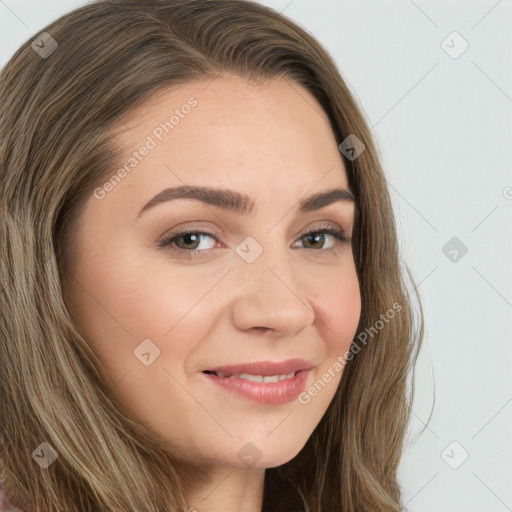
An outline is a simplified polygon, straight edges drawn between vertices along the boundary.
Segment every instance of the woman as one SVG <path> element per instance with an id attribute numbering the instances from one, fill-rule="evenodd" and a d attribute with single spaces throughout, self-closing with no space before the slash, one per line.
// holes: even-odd
<path id="1" fill-rule="evenodd" d="M 410 410 L 406 375 L 414 366 L 422 336 L 422 321 L 415 330 L 413 311 L 400 268 L 396 230 L 385 180 L 367 124 L 329 55 L 310 34 L 272 10 L 245 0 L 106 0 L 94 2 L 59 19 L 22 46 L 1 72 L 0 149 L 2 228 L 2 395 L 1 475 L 16 507 L 40 511 L 169 511 L 229 509 L 244 511 L 400 511 L 400 489 L 396 475 Z"/>

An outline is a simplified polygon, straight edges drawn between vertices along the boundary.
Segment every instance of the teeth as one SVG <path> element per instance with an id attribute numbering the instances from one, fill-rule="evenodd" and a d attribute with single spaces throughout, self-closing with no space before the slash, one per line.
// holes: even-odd
<path id="1" fill-rule="evenodd" d="M 270 383 L 275 383 L 284 380 L 293 378 L 296 372 L 291 372 L 290 374 L 284 375 L 278 375 L 268 376 L 256 375 L 246 374 L 234 375 L 239 378 L 255 382 Z"/>
<path id="2" fill-rule="evenodd" d="M 275 383 L 279 381 L 290 379 L 294 377 L 296 372 L 292 372 L 286 375 L 279 375 L 267 376 L 247 374 L 231 374 L 219 371 L 211 372 L 217 376 L 223 378 L 231 377 L 231 376 L 255 382 L 268 383 Z"/>

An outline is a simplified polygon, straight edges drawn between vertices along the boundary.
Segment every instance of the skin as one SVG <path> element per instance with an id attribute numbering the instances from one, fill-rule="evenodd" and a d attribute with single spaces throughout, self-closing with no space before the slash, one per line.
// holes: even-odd
<path id="1" fill-rule="evenodd" d="M 190 457 L 207 467 L 212 480 L 207 488 L 186 484 L 187 503 L 199 511 L 233 510 L 251 512 L 261 510 L 265 468 L 280 466 L 297 455 L 321 419 L 333 397 L 341 376 L 341 371 L 306 406 L 295 401 L 282 405 L 262 405 L 219 389 L 205 378 L 201 370 L 234 363 L 302 357 L 316 364 L 307 379 L 306 390 L 349 349 L 361 311 L 360 291 L 350 241 L 343 243 L 327 233 L 316 242 L 302 235 L 307 229 L 332 224 L 351 236 L 354 217 L 354 202 L 339 201 L 309 213 L 298 213 L 296 204 L 306 196 L 332 188 L 348 188 L 345 168 L 326 115 L 308 90 L 281 78 L 256 84 L 232 75 L 223 75 L 213 80 L 199 81 L 155 95 L 119 125 L 116 137 L 124 148 L 126 160 L 168 116 L 193 96 L 199 104 L 102 199 L 89 197 L 68 248 L 73 256 L 65 288 L 67 306 L 84 336 L 106 368 L 120 402 L 133 415 Z M 248 195 L 255 201 L 251 215 L 242 215 L 189 198 L 161 203 L 137 218 L 139 211 L 155 195 L 166 188 L 187 184 L 229 188 Z M 216 236 L 176 241 L 174 249 L 157 247 L 158 240 L 180 228 L 212 231 Z M 249 235 L 263 248 L 263 254 L 249 264 L 234 250 Z M 160 350 L 160 355 L 147 367 L 133 353 L 143 339 L 150 339 Z M 236 453 L 249 441 L 261 452 L 261 458 L 250 468 L 240 461 Z M 185 253 L 193 249 L 210 253 L 190 256 Z"/>

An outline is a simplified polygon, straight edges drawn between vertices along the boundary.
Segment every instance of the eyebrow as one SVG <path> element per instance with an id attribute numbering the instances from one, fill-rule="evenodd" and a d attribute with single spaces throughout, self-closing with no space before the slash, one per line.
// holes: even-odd
<path id="1" fill-rule="evenodd" d="M 199 186 L 182 186 L 178 187 L 165 189 L 153 197 L 140 211 L 137 217 L 138 218 L 144 213 L 160 204 L 178 199 L 194 199 L 198 201 L 234 212 L 241 215 L 250 215 L 255 203 L 249 196 L 233 190 Z M 351 191 L 342 188 L 328 190 L 314 194 L 302 199 L 299 204 L 298 209 L 300 213 L 305 213 L 317 210 L 338 201 L 344 201 L 355 202 L 354 196 Z"/>

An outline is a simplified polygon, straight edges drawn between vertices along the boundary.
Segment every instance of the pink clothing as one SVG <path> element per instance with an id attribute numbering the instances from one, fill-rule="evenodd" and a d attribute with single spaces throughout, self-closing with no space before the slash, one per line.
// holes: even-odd
<path id="1" fill-rule="evenodd" d="M 13 506 L 12 503 L 13 496 L 10 492 L 7 487 L 3 485 L 0 480 L 0 512 L 23 512 L 23 510 L 19 508 Z"/>

